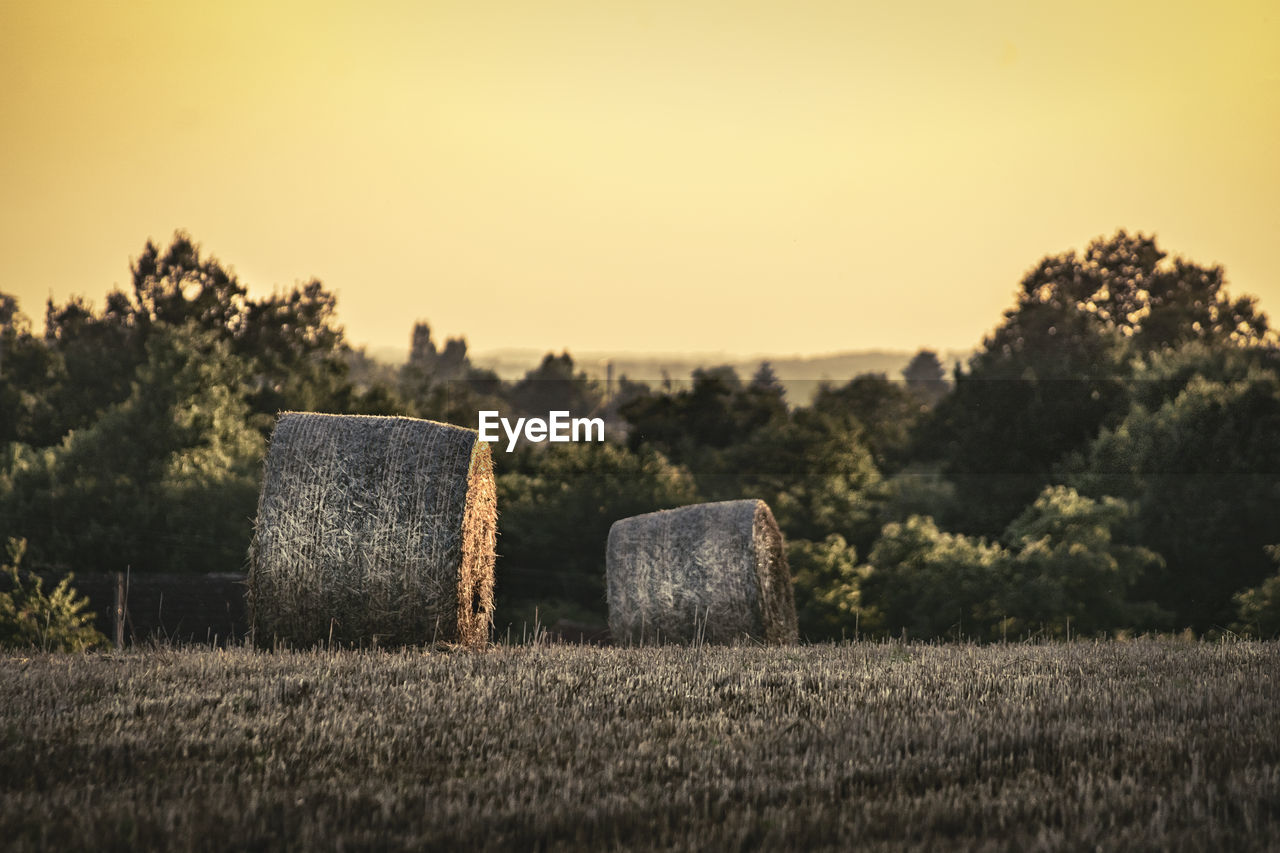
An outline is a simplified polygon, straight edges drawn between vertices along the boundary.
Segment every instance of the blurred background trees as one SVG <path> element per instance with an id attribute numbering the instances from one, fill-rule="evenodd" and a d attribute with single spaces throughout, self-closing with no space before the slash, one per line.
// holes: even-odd
<path id="1" fill-rule="evenodd" d="M 500 495 L 499 622 L 562 617 L 585 623 L 604 620 L 604 543 L 613 519 L 701 500 L 766 499 L 787 536 L 802 633 L 811 640 L 881 634 L 992 639 L 1154 629 L 1279 631 L 1275 507 L 1280 505 L 1280 353 L 1266 316 L 1252 300 L 1227 295 L 1223 270 L 1167 255 L 1152 238 L 1122 231 L 1077 251 L 1045 257 L 1025 275 L 1009 308 L 972 358 L 948 372 L 932 349 L 919 351 L 897 379 L 874 373 L 822 384 L 808 405 L 794 403 L 767 363 L 745 380 L 732 367 L 703 366 L 685 383 L 593 379 L 566 352 L 551 354 L 514 382 L 474 365 L 462 337 L 437 342 L 425 322 L 412 327 L 406 363 L 385 365 L 348 345 L 333 294 L 315 280 L 256 299 L 232 271 L 180 231 L 166 248 L 149 242 L 131 266 L 131 289 L 110 292 L 99 310 L 78 297 L 46 307 L 42 335 L 12 298 L 0 293 L 0 539 L 26 537 L 28 565 L 56 570 L 237 571 L 243 567 L 266 438 L 280 410 L 410 415 L 474 426 L 480 408 L 519 418 L 560 410 L 607 420 L 610 442 L 527 446 L 496 454 Z"/>

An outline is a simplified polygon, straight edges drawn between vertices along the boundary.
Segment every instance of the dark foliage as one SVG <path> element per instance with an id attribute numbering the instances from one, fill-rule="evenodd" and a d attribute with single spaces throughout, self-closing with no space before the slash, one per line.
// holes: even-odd
<path id="1" fill-rule="evenodd" d="M 1087 446 L 1103 427 L 1114 427 L 1129 407 L 1132 358 L 1193 341 L 1212 347 L 1256 346 L 1272 340 L 1267 319 L 1249 298 L 1232 299 L 1226 296 L 1222 268 L 1205 268 L 1180 258 L 1168 259 L 1151 238 L 1119 231 L 1111 238 L 1095 240 L 1082 254 L 1071 252 L 1045 258 L 1024 276 L 1014 305 L 965 370 L 956 372 L 954 392 L 941 402 L 917 446 L 918 453 L 942 459 L 970 511 L 965 526 L 971 532 L 995 536 L 1052 479 L 1051 472 L 1064 457 Z"/>
<path id="2" fill-rule="evenodd" d="M 464 338 L 435 341 L 426 322 L 415 324 L 405 365 L 380 365 L 346 344 L 334 294 L 316 280 L 257 299 L 235 273 L 180 231 L 164 249 L 151 241 L 131 266 L 131 288 L 109 293 L 99 310 L 77 297 L 46 308 L 46 333 L 38 337 L 13 298 L 0 294 L 0 536 L 28 539 L 31 566 L 44 570 L 237 571 L 243 568 L 265 440 L 279 410 L 412 415 L 474 428 L 482 408 L 514 418 L 564 411 L 605 420 L 608 445 L 521 445 L 515 454 L 495 453 L 500 489 L 499 616 L 516 623 L 538 611 L 585 624 L 601 622 L 604 539 L 616 518 L 689 501 L 765 499 L 794 548 L 801 632 L 812 638 L 905 627 L 924 636 L 986 636 L 1071 620 L 1076 630 L 1189 625 L 1201 631 L 1223 631 L 1264 597 L 1272 570 L 1263 549 L 1275 541 L 1274 508 L 1280 499 L 1280 353 L 1266 317 L 1251 299 L 1227 296 L 1224 271 L 1166 255 L 1151 237 L 1120 232 L 1075 251 L 1044 258 L 1024 276 L 1011 307 L 974 357 L 948 381 L 935 351 L 920 350 L 898 380 L 868 374 L 822 384 L 810 405 L 793 405 L 768 363 L 745 382 L 731 367 L 705 368 L 663 387 L 588 377 L 567 353 L 552 354 L 514 383 L 472 365 Z M 1039 546 L 1012 541 L 1010 530 L 1062 483 L 1076 489 L 1054 505 L 1090 535 Z M 1122 548 L 1146 548 L 1151 560 L 1121 560 Z"/>
<path id="3" fill-rule="evenodd" d="M 653 450 L 632 453 L 621 447 L 609 444 L 568 444 L 524 449 L 499 460 L 498 612 L 494 622 L 501 632 L 522 602 L 543 600 L 572 603 L 603 625 L 605 618 L 605 545 L 610 527 L 617 519 L 694 502 L 698 497 L 690 476 Z"/>

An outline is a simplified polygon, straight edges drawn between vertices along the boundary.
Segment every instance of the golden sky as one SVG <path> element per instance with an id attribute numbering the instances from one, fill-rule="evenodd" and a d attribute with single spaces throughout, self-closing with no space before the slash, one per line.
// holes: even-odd
<path id="1" fill-rule="evenodd" d="M 82 294 L 99 307 L 112 285 L 128 286 L 128 264 L 146 242 L 185 229 L 259 293 L 317 276 L 339 294 L 339 315 L 355 343 L 406 346 L 414 319 L 427 319 L 438 336 L 465 335 L 474 351 L 503 348 L 770 353 L 973 347 L 1000 319 L 1023 272 L 1040 258 L 1123 228 L 1157 234 L 1166 249 L 1226 267 L 1232 293 L 1254 293 L 1280 325 L 1280 4 L 1258 2 L 842 2 L 745 0 L 335 3 L 0 1 L 0 287 L 39 320 L 46 299 Z"/>

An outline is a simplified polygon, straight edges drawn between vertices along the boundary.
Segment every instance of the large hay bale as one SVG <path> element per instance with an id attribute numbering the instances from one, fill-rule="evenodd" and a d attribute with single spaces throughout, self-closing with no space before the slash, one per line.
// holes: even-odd
<path id="1" fill-rule="evenodd" d="M 284 640 L 299 646 L 332 641 L 350 644 L 402 645 L 438 641 L 472 644 L 486 643 L 491 626 L 496 532 L 496 494 L 490 449 L 474 430 L 411 418 L 285 413 L 280 416 L 270 441 L 250 557 L 249 604 L 258 641 Z"/>
<path id="2" fill-rule="evenodd" d="M 606 562 L 610 629 L 615 642 L 692 641 L 700 636 L 708 642 L 725 643 L 748 639 L 777 643 L 796 642 L 797 634 L 794 597 L 781 533 L 768 506 L 758 499 L 699 504 L 622 519 L 612 524 L 608 539 Z"/>

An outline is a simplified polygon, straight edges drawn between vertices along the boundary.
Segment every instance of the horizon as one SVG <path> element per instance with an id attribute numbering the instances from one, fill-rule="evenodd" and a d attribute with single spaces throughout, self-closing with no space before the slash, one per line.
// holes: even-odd
<path id="1" fill-rule="evenodd" d="M 739 362 L 759 359 L 787 361 L 816 361 L 854 356 L 888 356 L 913 355 L 922 350 L 932 350 L 942 360 L 944 356 L 972 354 L 974 348 L 959 350 L 925 346 L 913 348 L 850 348 L 845 350 L 819 353 L 754 352 L 742 353 L 719 351 L 653 351 L 616 349 L 576 351 L 570 348 L 551 349 L 534 347 L 505 347 L 487 350 L 473 350 L 468 342 L 467 354 L 469 358 L 525 358 L 568 353 L 574 361 L 624 357 L 648 360 L 675 359 L 705 361 L 724 359 Z M 407 358 L 411 347 L 388 345 L 370 346 L 353 344 L 353 349 L 362 349 L 372 357 L 377 351 L 401 353 Z"/>
<path id="2" fill-rule="evenodd" d="M 864 9 L 807 0 L 798 5 L 660 2 L 637 9 L 560 0 L 532 9 L 520 3 L 297 3 L 156 7 L 140 2 L 65 5 L 16 0 L 0 5 L 1 157 L 0 286 L 39 327 L 45 301 L 80 296 L 98 308 L 151 238 L 163 247 L 182 229 L 260 296 L 316 277 L 338 297 L 338 318 L 354 346 L 401 347 L 421 319 L 439 338 L 464 337 L 475 352 L 505 350 L 827 354 L 859 350 L 972 350 L 998 324 L 1024 273 L 1042 259 L 1124 230 L 1155 235 L 1166 253 L 1225 268 L 1230 294 L 1280 304 L 1280 258 L 1274 252 L 1280 160 L 1280 15 L 1262 0 L 1215 6 L 1082 0 L 1052 9 L 988 0 L 961 11 L 946 3 Z"/>

